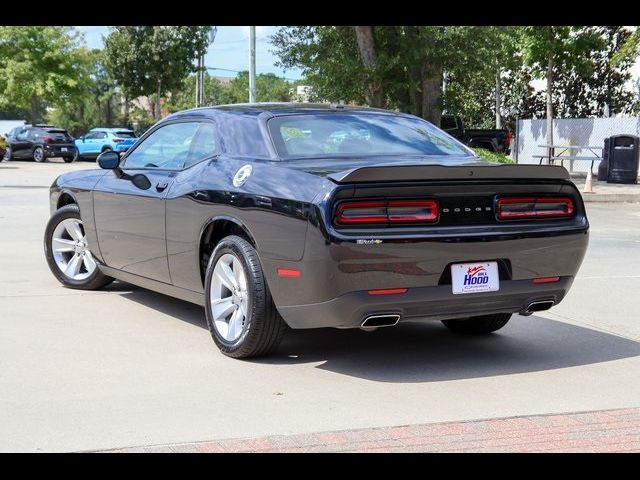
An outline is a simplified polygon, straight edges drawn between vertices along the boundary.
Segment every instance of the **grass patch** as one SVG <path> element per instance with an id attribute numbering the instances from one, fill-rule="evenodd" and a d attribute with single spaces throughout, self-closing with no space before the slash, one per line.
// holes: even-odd
<path id="1" fill-rule="evenodd" d="M 477 155 L 487 160 L 494 162 L 511 164 L 515 161 L 502 153 L 494 152 L 486 149 L 480 148 L 473 148 L 473 149 Z"/>

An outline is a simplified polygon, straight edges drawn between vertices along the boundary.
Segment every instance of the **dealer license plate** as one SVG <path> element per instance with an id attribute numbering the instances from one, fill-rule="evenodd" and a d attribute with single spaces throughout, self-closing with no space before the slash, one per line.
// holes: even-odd
<path id="1" fill-rule="evenodd" d="M 67 152 L 68 151 L 67 147 L 61 147 L 61 151 L 63 152 Z"/>
<path id="2" fill-rule="evenodd" d="M 452 288 L 453 294 L 462 294 L 495 291 L 499 290 L 499 275 L 497 262 L 480 262 L 476 263 L 454 264 L 451 266 Z"/>

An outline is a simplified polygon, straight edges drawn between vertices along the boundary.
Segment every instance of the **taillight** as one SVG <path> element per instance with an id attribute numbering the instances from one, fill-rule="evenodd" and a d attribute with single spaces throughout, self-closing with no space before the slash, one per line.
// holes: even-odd
<path id="1" fill-rule="evenodd" d="M 116 143 L 118 143 L 124 141 L 124 138 L 113 138 L 113 142 Z"/>
<path id="2" fill-rule="evenodd" d="M 44 136 L 43 138 L 43 142 L 47 144 L 53 143 L 54 141 L 54 139 L 52 137 L 48 136 Z"/>
<path id="3" fill-rule="evenodd" d="M 371 224 L 382 225 L 416 223 L 432 223 L 438 220 L 439 212 L 438 203 L 434 200 L 382 200 L 380 201 L 352 201 L 340 203 L 336 211 L 335 222 L 340 225 L 350 225 Z"/>
<path id="4" fill-rule="evenodd" d="M 504 198 L 499 198 L 496 203 L 496 217 L 500 220 L 524 219 L 547 218 L 556 218 L 571 217 L 574 213 L 575 209 L 573 199 L 566 197 L 506 197 Z"/>

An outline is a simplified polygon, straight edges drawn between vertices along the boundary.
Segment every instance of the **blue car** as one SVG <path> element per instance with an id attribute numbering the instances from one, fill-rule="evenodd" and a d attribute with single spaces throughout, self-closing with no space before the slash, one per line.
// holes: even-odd
<path id="1" fill-rule="evenodd" d="M 100 154 L 106 151 L 112 150 L 118 152 L 126 152 L 136 141 L 137 137 L 134 131 L 126 128 L 94 128 L 81 137 L 75 140 L 75 144 L 78 150 L 78 158 L 95 158 Z"/>

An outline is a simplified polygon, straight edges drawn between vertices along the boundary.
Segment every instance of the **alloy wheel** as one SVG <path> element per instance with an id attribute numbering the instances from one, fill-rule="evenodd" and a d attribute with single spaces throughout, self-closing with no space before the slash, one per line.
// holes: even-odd
<path id="1" fill-rule="evenodd" d="M 67 277 L 74 280 L 83 280 L 91 276 L 97 268 L 96 262 L 88 248 L 86 238 L 82 224 L 80 220 L 73 218 L 67 218 L 59 223 L 54 230 L 51 241 L 51 250 L 56 264 L 62 273 Z"/>
<path id="2" fill-rule="evenodd" d="M 38 147 L 34 150 L 33 154 L 34 160 L 37 162 L 42 162 L 44 159 L 44 152 L 42 148 Z"/>
<path id="3" fill-rule="evenodd" d="M 249 301 L 247 287 L 247 277 L 243 265 L 235 255 L 227 253 L 221 256 L 216 263 L 210 285 L 210 299 L 213 324 L 220 336 L 228 342 L 234 342 L 240 337 L 246 327 Z"/>

